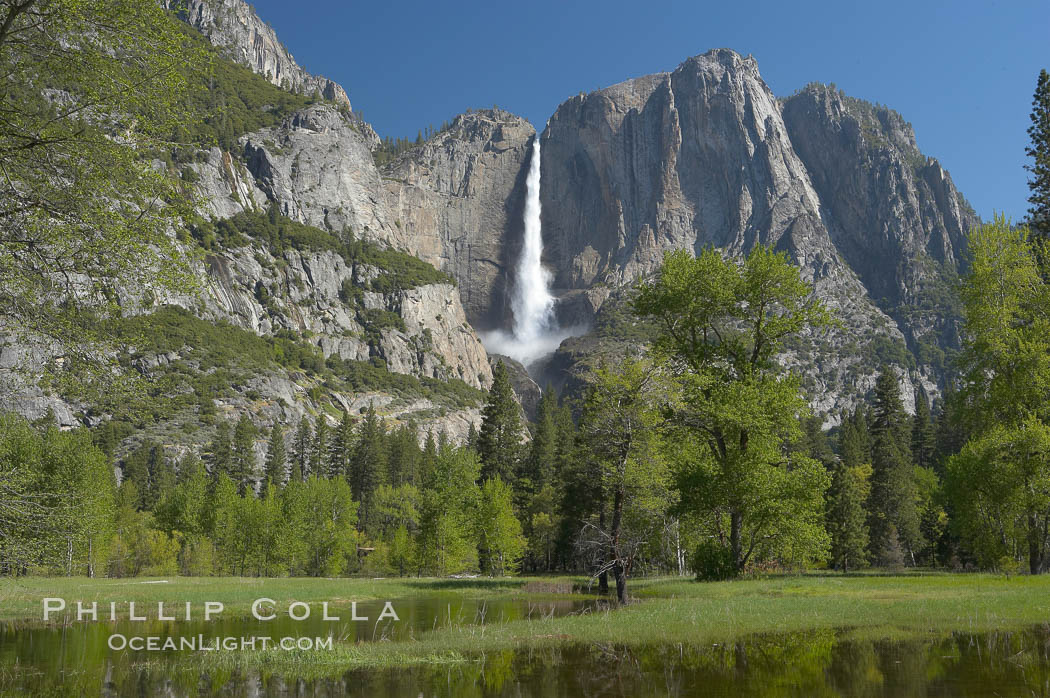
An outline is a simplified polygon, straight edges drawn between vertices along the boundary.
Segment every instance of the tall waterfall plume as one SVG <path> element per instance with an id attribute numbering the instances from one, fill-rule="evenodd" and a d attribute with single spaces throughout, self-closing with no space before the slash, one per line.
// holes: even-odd
<path id="1" fill-rule="evenodd" d="M 541 182 L 541 146 L 538 133 L 533 141 L 528 174 L 526 180 L 526 198 L 524 214 L 524 239 L 512 289 L 511 306 L 514 318 L 510 333 L 500 330 L 486 333 L 481 337 L 489 351 L 511 357 L 527 367 L 555 351 L 562 340 L 575 332 L 562 330 L 558 325 L 554 310 L 556 300 L 550 290 L 552 275 L 542 264 L 543 241 L 542 237 L 540 192 Z"/>
<path id="2" fill-rule="evenodd" d="M 543 267 L 541 259 L 543 247 L 541 223 L 540 178 L 541 147 L 538 135 L 533 140 L 532 153 L 526 183 L 526 198 L 524 214 L 524 237 L 521 255 L 517 267 L 517 275 L 512 302 L 514 317 L 513 335 L 515 340 L 524 345 L 531 345 L 551 330 L 554 323 L 553 311 L 555 300 L 549 290 L 551 278 L 550 272 Z"/>

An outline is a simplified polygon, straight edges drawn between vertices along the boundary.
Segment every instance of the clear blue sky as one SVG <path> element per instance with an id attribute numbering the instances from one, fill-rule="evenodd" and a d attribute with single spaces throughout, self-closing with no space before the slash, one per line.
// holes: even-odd
<path id="1" fill-rule="evenodd" d="M 255 0 L 256 9 L 274 28 L 302 66 L 341 82 L 355 106 L 382 136 L 411 136 L 428 124 L 437 125 L 470 107 L 499 106 L 526 117 L 540 129 L 559 103 L 571 95 L 649 73 L 673 69 L 686 58 L 720 46 L 756 56 L 763 77 L 777 95 L 787 95 L 810 81 L 833 82 L 850 95 L 893 107 L 913 124 L 921 150 L 939 159 L 984 219 L 997 209 L 1019 220 L 1027 210 L 1027 174 L 1023 169 L 1031 100 L 1039 68 L 1050 68 L 1050 0 L 827 0 L 795 2 L 768 0 L 707 2 L 671 0 L 507 3 L 476 0 L 413 2 L 347 2 L 343 0 Z"/>

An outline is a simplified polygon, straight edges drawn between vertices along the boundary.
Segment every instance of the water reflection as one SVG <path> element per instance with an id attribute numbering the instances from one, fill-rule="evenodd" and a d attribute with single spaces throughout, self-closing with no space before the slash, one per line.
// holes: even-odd
<path id="1" fill-rule="evenodd" d="M 629 648 L 617 645 L 576 645 L 554 649 L 505 651 L 486 654 L 466 663 L 375 671 L 353 670 L 336 679 L 304 680 L 258 673 L 246 676 L 235 673 L 200 676 L 185 666 L 177 672 L 170 656 L 148 657 L 105 650 L 105 636 L 112 630 L 103 624 L 56 629 L 5 629 L 0 632 L 0 694 L 22 691 L 34 695 L 184 696 L 220 694 L 226 696 L 421 696 L 429 697 L 712 696 L 937 696 L 1050 695 L 1050 628 L 1042 626 L 1022 631 L 975 634 L 963 631 L 933 638 L 896 640 L 866 638 L 845 630 L 756 636 L 732 643 L 696 646 L 670 644 Z M 447 622 L 455 622 L 457 607 L 438 609 L 436 600 L 420 600 L 404 632 L 420 632 L 444 611 Z M 517 608 L 488 604 L 485 623 L 535 613 L 572 613 L 573 605 L 543 608 L 517 601 Z M 470 602 L 458 609 L 464 622 L 478 621 L 478 607 Z M 244 634 L 243 626 L 229 629 Z"/>

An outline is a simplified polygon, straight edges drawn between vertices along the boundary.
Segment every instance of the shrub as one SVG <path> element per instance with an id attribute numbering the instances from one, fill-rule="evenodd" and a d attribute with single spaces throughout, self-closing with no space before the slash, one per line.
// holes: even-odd
<path id="1" fill-rule="evenodd" d="M 700 543 L 695 550 L 692 561 L 692 568 L 697 575 L 697 579 L 704 581 L 722 581 L 736 577 L 736 570 L 731 549 L 712 540 L 708 540 Z"/>

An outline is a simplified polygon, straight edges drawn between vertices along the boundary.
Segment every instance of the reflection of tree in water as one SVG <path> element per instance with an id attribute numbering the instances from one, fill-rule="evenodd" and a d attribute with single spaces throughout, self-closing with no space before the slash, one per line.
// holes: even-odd
<path id="1" fill-rule="evenodd" d="M 283 677 L 221 669 L 203 677 L 189 665 L 114 663 L 102 653 L 83 652 L 59 632 L 34 648 L 39 653 L 75 652 L 86 661 L 75 675 L 28 671 L 0 673 L 0 693 L 17 688 L 32 695 L 55 693 L 124 696 L 171 696 L 220 694 L 230 696 L 418 696 L 455 698 L 617 696 L 663 695 L 672 696 L 856 696 L 867 698 L 909 695 L 954 696 L 1045 694 L 1050 681 L 1050 625 L 1022 631 L 894 639 L 864 637 L 864 631 L 823 630 L 804 633 L 758 635 L 731 642 L 696 646 L 673 644 L 639 647 L 600 643 L 487 652 L 470 661 L 376 670 L 350 670 L 335 678 Z M 105 646 L 105 637 L 85 638 L 87 647 Z M 304 662 L 304 672 L 333 671 Z M 6 659 L 0 642 L 0 664 Z"/>

